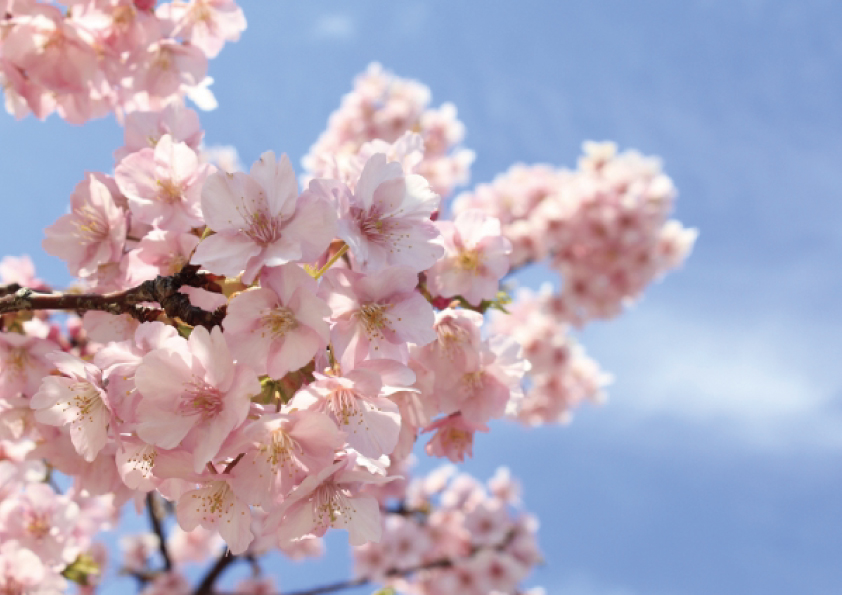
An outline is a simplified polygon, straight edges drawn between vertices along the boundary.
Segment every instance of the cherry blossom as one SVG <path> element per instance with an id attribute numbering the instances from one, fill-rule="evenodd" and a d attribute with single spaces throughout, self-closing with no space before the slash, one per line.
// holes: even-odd
<path id="1" fill-rule="evenodd" d="M 67 263 L 71 273 L 75 275 L 86 276 L 94 274 L 99 266 L 120 260 L 126 238 L 127 229 L 126 214 L 116 203 L 109 188 L 95 175 L 89 174 L 86 180 L 79 183 L 71 196 L 71 213 L 63 216 L 46 230 L 46 237 L 42 245 L 47 252 L 64 259 Z"/>
<path id="2" fill-rule="evenodd" d="M 89 462 L 93 461 L 106 443 L 110 426 L 113 422 L 113 412 L 107 395 L 103 387 L 101 369 L 70 354 L 55 352 L 48 357 L 63 376 L 45 376 L 39 389 L 32 397 L 30 402 L 35 412 L 35 417 L 38 422 L 55 426 L 68 426 L 71 440 L 76 451 Z"/>
<path id="3" fill-rule="evenodd" d="M 127 196 L 129 207 L 134 217 L 144 223 L 153 224 L 170 231 L 187 231 L 203 222 L 199 201 L 203 183 L 210 172 L 210 166 L 200 164 L 196 153 L 184 143 L 174 141 L 170 135 L 163 135 L 154 148 L 147 148 L 129 155 L 120 162 L 115 171 L 115 177 L 121 192 Z"/>
<path id="4" fill-rule="evenodd" d="M 379 153 L 372 156 L 366 163 L 352 193 L 345 185 L 315 180 L 310 183 L 310 193 L 327 198 L 331 197 L 339 203 L 339 235 L 348 245 L 357 265 L 364 270 L 380 270 L 389 265 L 401 265 L 411 267 L 418 271 L 428 268 L 441 256 L 443 249 L 433 241 L 439 234 L 429 217 L 439 207 L 440 197 L 432 191 L 425 179 L 417 175 L 405 175 L 400 163 L 388 162 L 384 154 Z"/>
<path id="5" fill-rule="evenodd" d="M 192 260 L 213 272 L 235 277 L 242 272 L 244 283 L 252 283 L 263 267 L 276 267 L 291 262 L 314 261 L 326 250 L 335 233 L 335 214 L 327 202 L 309 192 L 299 196 L 294 172 L 285 154 L 277 161 L 273 152 L 269 151 L 253 164 L 249 174 L 218 172 L 209 177 L 202 191 L 202 211 L 208 226 L 216 233 L 204 239 L 197 249 Z"/>
<path id="6" fill-rule="evenodd" d="M 138 420 L 137 433 L 142 440 L 165 449 L 172 449 L 186 441 L 193 451 L 195 471 L 200 471 L 216 454 L 229 433 L 244 422 L 250 408 L 250 397 L 260 392 L 257 380 L 249 368 L 234 362 L 221 331 L 217 327 L 211 332 L 197 326 L 183 346 L 168 345 L 146 354 L 135 374 L 135 381 L 141 396 L 136 412 Z"/>
<path id="7" fill-rule="evenodd" d="M 445 248 L 445 256 L 427 271 L 428 287 L 433 295 L 448 297 L 460 296 L 473 305 L 479 305 L 484 300 L 493 300 L 497 295 L 499 282 L 509 269 L 509 255 L 512 251 L 511 244 L 501 233 L 500 222 L 477 209 L 461 212 L 453 222 L 437 222 Z"/>
<path id="8" fill-rule="evenodd" d="M 317 353 L 325 348 L 329 341 L 329 326 L 327 320 L 331 313 L 325 301 L 317 297 L 318 283 L 298 265 L 289 264 L 266 270 L 260 275 L 260 286 L 238 294 L 230 301 L 224 325 L 226 338 L 235 356 L 241 361 L 246 361 L 259 374 L 268 373 L 270 377 L 280 379 L 290 372 L 303 367 L 312 360 Z"/>
<path id="9" fill-rule="evenodd" d="M 334 350 L 343 367 L 349 367 L 366 358 L 385 358 L 406 361 L 407 357 L 406 343 L 427 344 L 435 339 L 435 333 L 432 329 L 434 316 L 431 306 L 416 289 L 418 278 L 414 270 L 407 267 L 390 267 L 378 273 L 365 274 L 345 269 L 330 270 L 325 277 L 323 289 L 332 312 L 330 321 L 335 322 L 330 332 Z"/>
<path id="10" fill-rule="evenodd" d="M 387 394 L 405 388 L 414 382 L 414 375 L 410 369 L 396 362 L 380 361 L 362 362 L 364 365 L 338 376 L 317 376 L 315 381 L 295 395 L 290 404 L 294 407 L 327 413 L 345 433 L 349 445 L 365 456 L 374 458 L 390 454 L 396 446 L 400 429 L 400 417 L 397 405 L 387 398 Z M 400 382 L 402 386 L 384 386 L 384 381 Z M 386 374 L 380 375 L 381 370 Z"/>
<path id="11" fill-rule="evenodd" d="M 348 530 L 350 545 L 359 545 L 371 541 L 379 541 L 382 530 L 378 503 L 373 497 L 355 494 L 361 483 L 382 483 L 390 480 L 385 477 L 373 474 L 361 468 L 354 468 L 354 456 L 349 456 L 326 468 L 316 475 L 309 476 L 278 506 L 270 514 L 267 522 L 279 544 L 310 535 L 322 536 L 330 526 Z"/>

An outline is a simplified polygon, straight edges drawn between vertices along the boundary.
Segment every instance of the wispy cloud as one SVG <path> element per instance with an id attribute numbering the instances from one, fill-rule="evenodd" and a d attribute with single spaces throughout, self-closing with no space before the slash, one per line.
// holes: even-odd
<path id="1" fill-rule="evenodd" d="M 328 13 L 318 17 L 311 30 L 311 39 L 315 41 L 349 41 L 355 38 L 357 34 L 357 24 L 355 19 L 348 14 L 338 13 Z"/>
<path id="2" fill-rule="evenodd" d="M 617 378 L 609 408 L 621 415 L 649 419 L 655 416 L 676 418 L 696 424 L 716 424 L 753 444 L 768 447 L 801 445 L 842 448 L 842 374 L 832 362 L 833 338 L 823 326 L 805 324 L 805 320 L 788 320 L 773 312 L 737 319 L 711 313 L 702 317 L 693 317 L 690 309 L 654 308 L 647 306 L 586 337 L 584 342 Z"/>

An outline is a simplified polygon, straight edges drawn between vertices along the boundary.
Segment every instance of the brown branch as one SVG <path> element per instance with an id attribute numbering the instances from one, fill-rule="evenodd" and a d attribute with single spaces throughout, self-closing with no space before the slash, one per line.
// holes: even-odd
<path id="1" fill-rule="evenodd" d="M 415 566 L 407 568 L 392 568 L 388 570 L 380 577 L 362 577 L 297 591 L 285 591 L 282 595 L 322 595 L 351 588 L 372 584 L 383 578 L 387 579 L 407 576 L 428 570 L 445 569 L 451 568 L 462 561 L 471 559 L 480 552 L 489 549 L 502 551 L 511 544 L 516 535 L 516 530 L 509 532 L 502 542 L 494 546 L 484 547 L 474 546 L 468 554 L 460 558 L 441 558 Z M 196 591 L 193 595 L 208 595 L 212 591 L 202 592 Z M 223 593 L 219 592 L 215 595 L 241 595 L 237 593 Z"/>
<path id="2" fill-rule="evenodd" d="M 0 296 L 4 296 L 14 294 L 23 287 L 17 283 L 12 283 L 4 286 L 0 286 Z"/>
<path id="3" fill-rule="evenodd" d="M 238 559 L 238 556 L 233 555 L 226 549 L 217 560 L 213 567 L 211 567 L 192 595 L 212 595 L 214 584 L 221 574 L 225 571 L 227 567 Z"/>
<path id="4" fill-rule="evenodd" d="M 149 492 L 146 497 L 147 510 L 151 526 L 159 541 L 159 551 L 163 560 L 165 569 L 168 571 L 172 569 L 172 561 L 168 549 L 166 541 L 166 537 L 161 519 L 158 515 L 157 506 L 158 503 L 155 500 L 154 492 Z"/>
<path id="5" fill-rule="evenodd" d="M 18 288 L 12 293 L 3 294 L 0 289 L 0 314 L 22 311 L 39 310 L 59 310 L 83 312 L 90 311 L 103 311 L 114 315 L 127 314 L 142 322 L 154 320 L 161 314 L 161 310 L 142 306 L 143 303 L 158 303 L 169 318 L 178 318 L 189 325 L 210 328 L 220 325 L 225 315 L 225 307 L 210 312 L 194 306 L 190 302 L 188 296 L 178 291 L 185 286 L 207 288 L 214 288 L 215 284 L 204 275 L 198 272 L 198 267 L 189 265 L 174 275 L 146 281 L 136 287 L 123 291 L 103 294 L 40 293 L 28 288 Z"/>

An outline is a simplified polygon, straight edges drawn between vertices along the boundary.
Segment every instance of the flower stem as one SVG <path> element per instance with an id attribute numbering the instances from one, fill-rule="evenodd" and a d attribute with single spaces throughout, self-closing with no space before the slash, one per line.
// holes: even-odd
<path id="1" fill-rule="evenodd" d="M 329 268 L 347 252 L 348 248 L 348 244 L 344 244 L 327 262 L 314 276 L 315 279 L 319 279 Z"/>

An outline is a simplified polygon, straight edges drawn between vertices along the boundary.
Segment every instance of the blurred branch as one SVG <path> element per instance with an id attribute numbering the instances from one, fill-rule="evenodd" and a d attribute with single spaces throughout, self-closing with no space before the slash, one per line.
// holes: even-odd
<path id="1" fill-rule="evenodd" d="M 154 320 L 163 312 L 170 318 L 178 318 L 192 326 L 203 326 L 209 329 L 220 324 L 226 314 L 224 307 L 211 312 L 192 306 L 187 295 L 180 293 L 180 289 L 185 286 L 219 290 L 218 286 L 205 275 L 198 273 L 198 266 L 188 265 L 174 275 L 146 281 L 136 287 L 127 290 L 105 294 L 53 293 L 41 293 L 29 288 L 15 288 L 14 284 L 0 287 L 0 314 L 22 311 L 41 310 L 66 310 L 79 312 L 94 311 L 103 311 L 114 315 L 127 314 L 142 322 Z M 156 301 L 162 309 L 145 307 L 140 304 Z"/>

